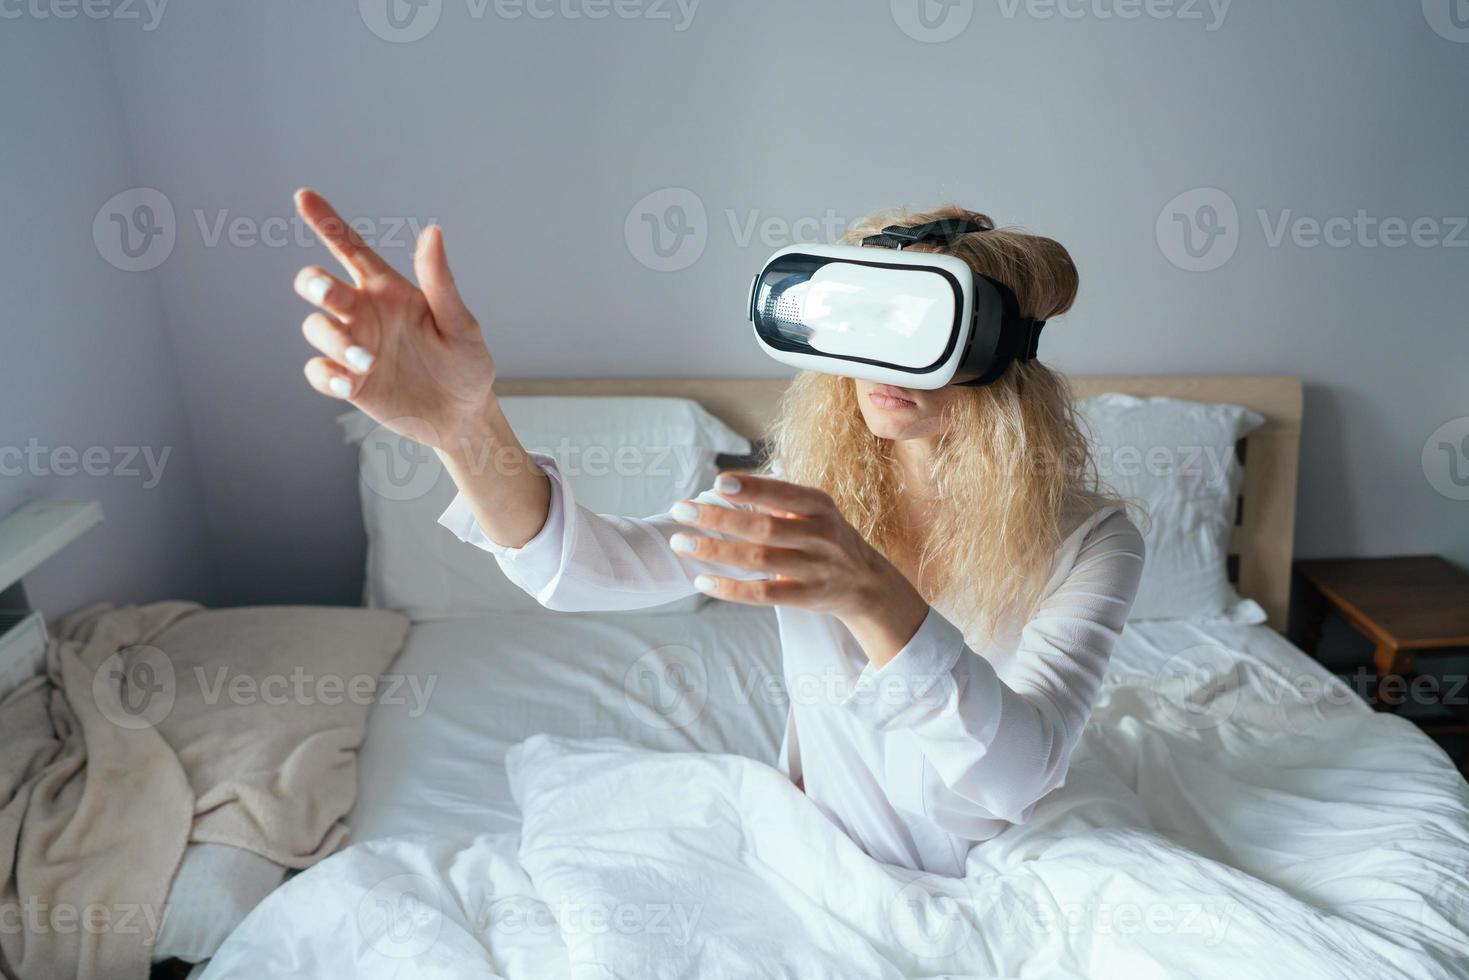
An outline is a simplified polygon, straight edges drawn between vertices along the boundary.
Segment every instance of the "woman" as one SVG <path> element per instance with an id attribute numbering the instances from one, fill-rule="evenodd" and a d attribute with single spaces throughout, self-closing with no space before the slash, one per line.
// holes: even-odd
<path id="1" fill-rule="evenodd" d="M 494 396 L 495 367 L 480 328 L 455 289 L 438 227 L 424 232 L 415 257 L 418 289 L 366 248 L 319 195 L 303 190 L 297 207 L 352 273 L 353 285 L 311 266 L 297 276 L 297 292 L 322 309 L 305 320 L 304 335 L 323 355 L 305 365 L 313 387 L 436 449 L 461 492 L 440 520 L 464 540 L 495 554 L 510 578 L 552 609 L 629 609 L 660 604 L 698 590 L 725 600 L 777 607 L 791 707 L 781 766 L 819 808 L 873 857 L 890 863 L 959 876 L 969 847 L 1026 818 L 1041 797 L 1061 785 L 1136 591 L 1143 558 L 1142 539 L 1121 508 L 1093 491 L 1090 463 L 1061 377 L 1037 362 L 1015 363 L 991 386 L 918 391 L 808 372 L 795 380 L 782 407 L 773 442 L 782 477 L 722 474 L 711 491 L 647 521 L 597 515 L 576 506 L 552 459 L 523 451 Z M 1025 315 L 1045 320 L 1067 311 L 1075 296 L 1078 276 L 1065 250 L 1052 240 L 1006 231 L 990 231 L 917 247 L 949 252 L 1012 288 Z M 989 219 L 953 207 L 926 214 L 878 215 L 850 230 L 852 243 L 901 218 L 907 225 L 946 218 Z"/>

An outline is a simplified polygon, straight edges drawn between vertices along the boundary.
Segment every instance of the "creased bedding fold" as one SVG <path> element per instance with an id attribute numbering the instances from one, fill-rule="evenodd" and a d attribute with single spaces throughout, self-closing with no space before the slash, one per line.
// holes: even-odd
<path id="1" fill-rule="evenodd" d="M 114 654 L 148 643 L 196 607 L 184 602 L 81 614 L 64 623 L 48 654 L 47 673 L 24 684 L 0 705 L 0 856 L 6 871 L 0 907 L 17 914 L 0 932 L 0 950 L 9 974 L 33 980 L 99 977 L 146 978 L 152 945 L 160 926 L 169 886 L 188 840 L 195 799 L 177 756 L 153 726 L 118 724 L 106 716 L 120 706 L 136 705 Z"/>

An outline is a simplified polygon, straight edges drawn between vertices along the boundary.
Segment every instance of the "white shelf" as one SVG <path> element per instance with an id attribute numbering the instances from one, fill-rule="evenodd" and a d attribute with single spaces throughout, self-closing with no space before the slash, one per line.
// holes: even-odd
<path id="1" fill-rule="evenodd" d="M 27 504 L 0 521 L 0 592 L 8 588 L 66 545 L 102 521 L 103 513 L 100 504 L 94 501 L 61 501 L 45 500 Z"/>

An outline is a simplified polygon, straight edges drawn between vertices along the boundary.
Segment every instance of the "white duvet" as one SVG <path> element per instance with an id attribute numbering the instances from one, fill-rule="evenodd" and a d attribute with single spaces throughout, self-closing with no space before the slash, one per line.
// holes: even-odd
<path id="1" fill-rule="evenodd" d="M 506 760 L 510 784 L 524 817 L 520 831 L 463 839 L 397 835 L 357 844 L 289 882 L 264 902 L 220 949 L 205 978 L 498 976 L 507 978 L 996 977 L 1178 978 L 1453 977 L 1469 976 L 1469 789 L 1437 747 L 1404 720 L 1372 714 L 1360 702 L 1254 659 L 1222 660 L 1202 646 L 1186 656 L 1146 664 L 1146 650 L 1109 681 L 1064 787 L 1042 801 L 1033 819 L 972 850 L 963 880 L 915 875 L 870 860 L 771 767 L 741 756 L 654 751 L 619 741 L 535 736 L 516 747 Z"/>

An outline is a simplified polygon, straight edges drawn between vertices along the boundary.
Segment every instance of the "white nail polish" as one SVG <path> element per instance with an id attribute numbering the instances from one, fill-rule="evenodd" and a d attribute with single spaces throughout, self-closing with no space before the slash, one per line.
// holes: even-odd
<path id="1" fill-rule="evenodd" d="M 676 520 L 687 523 L 697 521 L 699 514 L 697 506 L 687 501 L 680 501 L 674 505 L 670 510 L 671 516 Z"/>
<path id="2" fill-rule="evenodd" d="M 675 552 L 686 553 L 691 553 L 696 551 L 698 547 L 698 542 L 693 536 L 681 533 L 676 533 L 670 539 L 670 546 Z"/>
<path id="3" fill-rule="evenodd" d="M 700 575 L 695 577 L 693 584 L 698 591 L 706 593 L 713 593 L 717 588 L 717 583 L 714 578 L 704 575 Z"/>
<path id="4" fill-rule="evenodd" d="M 344 355 L 345 360 L 352 369 L 360 373 L 368 371 L 374 362 L 374 356 L 364 348 L 355 345 L 347 348 Z"/>
<path id="5" fill-rule="evenodd" d="M 352 384 L 348 379 L 340 376 L 337 376 L 330 379 L 328 386 L 330 391 L 339 398 L 348 398 L 352 393 Z"/>
<path id="6" fill-rule="evenodd" d="M 324 277 L 318 276 L 307 281 L 305 285 L 305 292 L 307 297 L 313 304 L 321 305 L 331 285 L 330 280 Z"/>
<path id="7" fill-rule="evenodd" d="M 719 493 L 731 495 L 739 493 L 742 485 L 740 480 L 735 477 L 727 475 L 721 475 L 715 479 L 714 488 Z"/>

